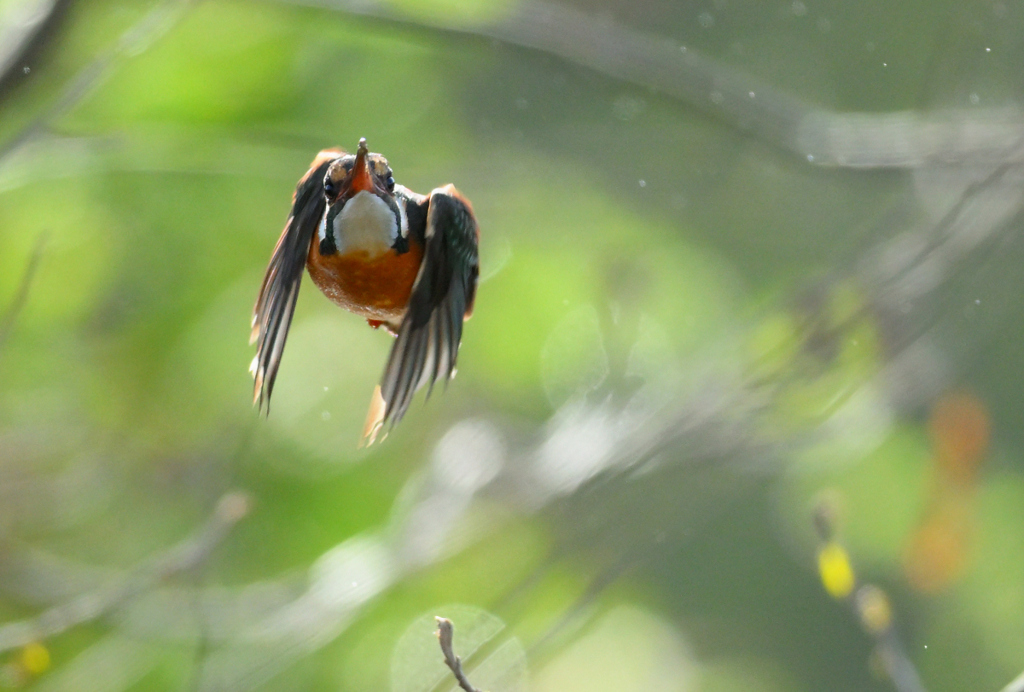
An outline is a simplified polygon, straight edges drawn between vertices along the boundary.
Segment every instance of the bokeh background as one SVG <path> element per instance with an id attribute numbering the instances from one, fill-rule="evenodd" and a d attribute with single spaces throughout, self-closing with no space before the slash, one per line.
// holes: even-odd
<path id="1" fill-rule="evenodd" d="M 48 690 L 446 690 L 452 687 L 433 634 L 433 615 L 451 617 L 471 681 L 490 692 L 589 690 L 1001 690 L 1024 669 L 1024 289 L 1022 240 L 1024 5 L 1014 1 L 563 0 L 551 5 L 514 0 L 162 0 L 0 0 L 0 623 L 0 687 Z M 360 136 L 389 158 L 399 182 L 421 193 L 452 181 L 472 200 L 480 223 L 482 273 L 475 315 L 466 327 L 456 380 L 411 411 L 383 444 L 357 449 L 363 418 L 391 342 L 304 284 L 268 419 L 251 409 L 249 322 L 253 302 L 297 180 L 321 147 L 354 147 Z"/>

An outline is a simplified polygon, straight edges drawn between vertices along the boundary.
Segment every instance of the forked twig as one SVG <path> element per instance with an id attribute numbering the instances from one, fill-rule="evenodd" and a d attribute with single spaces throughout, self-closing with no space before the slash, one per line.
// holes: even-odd
<path id="1" fill-rule="evenodd" d="M 450 668 L 460 687 L 466 692 L 482 692 L 470 684 L 462 669 L 461 660 L 453 651 L 453 634 L 454 630 L 452 622 L 447 618 L 436 616 L 438 627 L 437 634 L 446 665 Z"/>

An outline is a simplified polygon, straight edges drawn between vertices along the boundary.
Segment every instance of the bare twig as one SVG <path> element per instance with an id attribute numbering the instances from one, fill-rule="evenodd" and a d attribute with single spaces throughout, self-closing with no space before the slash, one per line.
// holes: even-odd
<path id="1" fill-rule="evenodd" d="M 0 625 L 0 653 L 57 635 L 73 627 L 99 618 L 173 576 L 193 570 L 205 562 L 211 553 L 224 539 L 228 533 L 249 511 L 250 501 L 242 492 L 230 492 L 221 497 L 211 518 L 203 528 L 166 552 L 132 570 L 125 578 L 115 583 L 78 596 L 63 604 L 53 607 L 34 618 Z"/>
<path id="2" fill-rule="evenodd" d="M 460 687 L 466 692 L 481 692 L 469 682 L 462 669 L 461 660 L 453 651 L 453 624 L 449 619 L 442 617 L 436 617 L 438 628 L 437 634 L 446 665 L 450 668 Z"/>
<path id="3" fill-rule="evenodd" d="M 837 600 L 846 602 L 859 620 L 865 632 L 875 640 L 877 657 L 897 692 L 926 692 L 919 673 L 907 654 L 896 628 L 892 609 L 888 597 L 882 589 L 870 583 L 861 584 L 857 578 L 846 550 L 835 538 L 835 507 L 824 497 L 815 508 L 813 516 L 815 528 L 821 541 L 818 557 L 820 577 L 827 592 Z"/>
<path id="4" fill-rule="evenodd" d="M 45 236 L 41 234 L 37 240 L 34 248 L 29 258 L 20 283 L 6 312 L 0 319 L 0 355 L 3 349 L 17 319 L 27 300 L 28 294 L 38 266 L 45 244 Z"/>

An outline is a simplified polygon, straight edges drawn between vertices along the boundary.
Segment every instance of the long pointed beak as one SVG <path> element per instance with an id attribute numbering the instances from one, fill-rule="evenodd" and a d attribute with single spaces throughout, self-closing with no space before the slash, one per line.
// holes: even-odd
<path id="1" fill-rule="evenodd" d="M 350 197 L 361 191 L 374 192 L 374 186 L 367 162 L 367 158 L 368 150 L 365 138 L 360 138 L 356 159 L 351 174 L 351 179 L 348 187 Z"/>

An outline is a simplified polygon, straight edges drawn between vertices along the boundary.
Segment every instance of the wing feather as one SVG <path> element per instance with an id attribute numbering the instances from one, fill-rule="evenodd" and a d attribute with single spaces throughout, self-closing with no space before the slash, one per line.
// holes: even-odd
<path id="1" fill-rule="evenodd" d="M 323 191 L 323 178 L 331 162 L 343 154 L 342 150 L 333 149 L 320 152 L 305 175 L 299 182 L 293 197 L 293 205 L 282 233 L 273 252 L 254 308 L 250 343 L 257 342 L 257 352 L 250 368 L 254 377 L 254 404 L 262 409 L 265 401 L 269 414 L 269 404 L 295 307 L 309 248 L 326 207 Z"/>
<path id="2" fill-rule="evenodd" d="M 380 420 L 371 426 L 370 443 L 383 425 L 394 426 L 404 415 L 416 391 L 427 384 L 429 394 L 438 379 L 450 380 L 454 376 L 464 320 L 472 311 L 479 271 L 478 244 L 478 227 L 470 205 L 452 185 L 434 190 L 426 201 L 427 205 L 424 258 L 412 290 L 408 309 L 402 321 L 380 384 L 380 392 L 385 404 Z"/>

